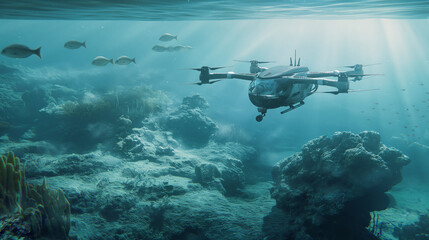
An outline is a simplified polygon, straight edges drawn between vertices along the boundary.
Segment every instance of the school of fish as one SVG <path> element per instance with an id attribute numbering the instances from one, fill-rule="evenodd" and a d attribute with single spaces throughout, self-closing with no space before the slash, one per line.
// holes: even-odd
<path id="1" fill-rule="evenodd" d="M 7 57 L 14 58 L 26 58 L 35 55 L 42 59 L 41 52 L 41 47 L 34 49 L 32 49 L 27 46 L 20 44 L 12 44 L 7 46 L 2 49 L 1 54 Z M 119 65 L 128 65 L 131 63 L 137 64 L 135 59 L 127 56 L 119 56 L 115 62 L 113 58 L 109 58 L 102 56 L 97 56 L 92 60 L 91 64 L 97 66 L 105 66 L 109 64 L 109 63 Z M 190 46 L 176 45 L 178 46 L 166 46 L 156 45 L 151 49 L 156 52 L 176 52 L 180 51 L 189 50 L 193 48 Z M 86 48 L 86 41 L 81 42 L 76 40 L 71 40 L 64 43 L 64 48 L 73 50 L 81 48 L 81 47 Z M 168 42 L 173 40 L 177 40 L 178 35 L 173 35 L 169 33 L 165 33 L 159 37 L 159 41 Z"/>

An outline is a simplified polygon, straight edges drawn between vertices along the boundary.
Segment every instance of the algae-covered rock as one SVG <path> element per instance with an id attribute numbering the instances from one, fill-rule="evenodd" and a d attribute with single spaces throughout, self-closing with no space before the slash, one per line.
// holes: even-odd
<path id="1" fill-rule="evenodd" d="M 186 106 L 188 108 L 192 109 L 199 108 L 200 110 L 204 110 L 208 108 L 209 106 L 208 102 L 200 95 L 198 94 L 190 97 L 185 97 L 182 102 L 182 106 Z"/>
<path id="2" fill-rule="evenodd" d="M 195 96 L 190 98 L 185 98 L 182 105 L 174 112 L 169 115 L 166 119 L 164 126 L 169 131 L 173 132 L 174 137 L 181 139 L 185 144 L 191 147 L 201 147 L 206 146 L 210 138 L 217 130 L 217 126 L 203 111 L 206 107 L 205 100 L 199 96 Z"/>
<path id="3" fill-rule="evenodd" d="M 389 199 L 385 192 L 401 181 L 401 169 L 410 162 L 409 158 L 396 149 L 387 147 L 380 143 L 380 135 L 375 132 L 363 132 L 358 135 L 350 132 L 337 132 L 331 138 L 324 136 L 310 141 L 303 146 L 302 151 L 279 162 L 273 167 L 273 178 L 275 185 L 272 191 L 272 196 L 277 202 L 276 208 L 266 219 L 266 233 L 271 240 L 275 236 L 288 236 L 288 239 L 373 239 L 366 229 L 371 220 L 370 212 L 387 209 L 389 203 Z M 284 222 L 277 227 L 267 226 L 274 221 Z M 281 219 L 274 219 L 282 215 Z M 282 211 L 281 215 L 277 211 Z"/>
<path id="4" fill-rule="evenodd" d="M 131 132 L 127 137 L 121 138 L 119 142 L 117 142 L 117 147 L 118 151 L 132 161 L 145 160 L 155 160 L 162 156 L 174 156 L 174 147 L 177 147 L 179 145 L 175 139 L 172 136 L 171 132 L 165 131 L 160 130 L 157 126 L 144 126 L 140 128 L 133 128 Z"/>

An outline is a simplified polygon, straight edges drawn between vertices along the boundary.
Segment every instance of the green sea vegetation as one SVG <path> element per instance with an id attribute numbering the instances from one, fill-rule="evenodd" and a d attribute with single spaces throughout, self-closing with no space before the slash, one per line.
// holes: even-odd
<path id="1" fill-rule="evenodd" d="M 68 235 L 70 228 L 70 216 L 71 212 L 70 205 L 62 190 L 49 189 L 46 185 L 46 179 L 43 179 L 42 185 L 35 185 L 27 183 L 25 172 L 20 164 L 20 159 L 11 152 L 6 156 L 0 156 L 0 235 L 12 238 L 25 239 L 31 239 L 43 236 L 50 237 L 57 239 L 69 239 Z"/>
<path id="2" fill-rule="evenodd" d="M 66 102 L 62 107 L 63 112 L 66 117 L 74 121 L 89 123 L 117 120 L 121 115 L 127 115 L 132 120 L 141 120 L 153 113 L 160 112 L 169 100 L 168 100 L 167 96 L 160 91 L 156 91 L 149 87 L 142 86 L 140 87 L 131 88 L 120 91 L 107 93 L 89 102 L 85 102 L 81 101 L 77 102 Z"/>

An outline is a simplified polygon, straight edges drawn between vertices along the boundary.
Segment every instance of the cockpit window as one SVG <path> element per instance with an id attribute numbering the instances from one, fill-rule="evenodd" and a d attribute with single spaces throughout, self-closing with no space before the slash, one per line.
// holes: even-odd
<path id="1" fill-rule="evenodd" d="M 250 84 L 249 89 L 249 94 L 258 95 L 258 96 L 265 95 L 276 95 L 278 87 L 276 82 L 274 81 L 254 81 Z"/>

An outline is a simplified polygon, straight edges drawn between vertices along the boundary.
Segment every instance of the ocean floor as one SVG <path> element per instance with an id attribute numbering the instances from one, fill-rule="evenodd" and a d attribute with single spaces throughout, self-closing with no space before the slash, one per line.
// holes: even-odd
<path id="1" fill-rule="evenodd" d="M 405 239 L 403 238 L 398 238 L 394 233 L 396 228 L 401 228 L 407 225 L 414 225 L 418 223 L 420 215 L 429 214 L 429 189 L 426 184 L 420 181 L 413 180 L 409 180 L 405 178 L 402 182 L 392 188 L 389 192 L 394 199 L 395 202 L 392 207 L 382 211 L 374 212 L 374 214 L 378 215 L 378 227 L 375 231 L 381 231 L 378 229 L 382 228 L 382 239 L 390 240 Z M 371 226 L 375 223 L 372 221 Z"/>
<path id="2" fill-rule="evenodd" d="M 32 183 L 40 184 L 45 177 L 49 188 L 62 188 L 70 203 L 72 211 L 70 235 L 82 239 L 190 239 L 195 234 L 200 239 L 262 239 L 262 227 L 263 217 L 268 214 L 275 201 L 271 199 L 269 190 L 272 186 L 269 181 L 246 184 L 242 161 L 250 160 L 256 152 L 252 148 L 232 143 L 221 145 L 214 143 L 200 149 L 174 149 L 174 155 L 153 157 L 149 160 L 124 158 L 111 155 L 100 150 L 85 154 L 71 154 L 51 155 L 47 152 L 53 147 L 44 142 L 8 142 L 3 138 L 1 151 L 14 150 L 18 156 L 22 154 L 21 160 L 25 166 L 27 179 Z M 212 170 L 200 171 L 198 180 L 195 173 L 199 166 L 210 166 Z M 150 134 L 157 134 L 154 130 Z"/>

